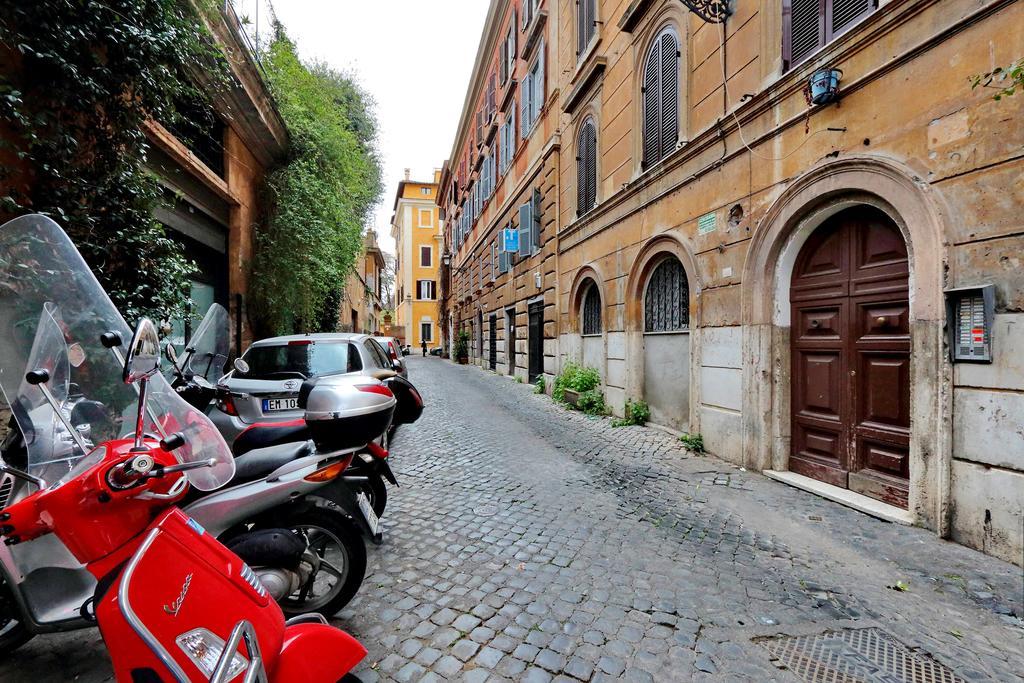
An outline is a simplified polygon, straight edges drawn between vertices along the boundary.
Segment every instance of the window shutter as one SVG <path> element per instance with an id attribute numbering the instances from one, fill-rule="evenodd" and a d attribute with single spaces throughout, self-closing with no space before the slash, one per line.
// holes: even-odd
<path id="1" fill-rule="evenodd" d="M 489 79 L 487 97 L 487 116 L 488 122 L 492 119 L 496 111 L 496 77 L 494 73 L 492 73 Z"/>
<path id="2" fill-rule="evenodd" d="M 597 0 L 584 0 L 587 11 L 586 16 L 586 30 L 587 40 L 584 47 L 587 47 L 595 34 L 597 26 L 596 13 Z"/>
<path id="3" fill-rule="evenodd" d="M 660 47 L 656 40 L 648 56 L 644 74 L 643 97 L 644 116 L 643 125 L 643 166 L 646 168 L 657 162 L 661 146 L 660 139 L 661 130 L 660 123 L 659 99 Z"/>
<path id="4" fill-rule="evenodd" d="M 663 158 L 673 151 L 678 140 L 679 84 L 679 65 L 680 57 L 679 46 L 674 34 L 670 32 L 665 32 L 661 39 L 661 95 L 660 99 L 661 121 L 661 148 L 659 157 Z"/>
<path id="5" fill-rule="evenodd" d="M 828 36 L 830 40 L 873 9 L 875 4 L 875 0 L 825 0 L 829 10 L 829 16 L 830 31 Z"/>
<path id="6" fill-rule="evenodd" d="M 577 30 L 577 49 L 576 51 L 577 57 L 581 56 L 587 44 L 585 24 L 586 24 L 586 0 L 576 0 Z"/>
<path id="7" fill-rule="evenodd" d="M 507 166 L 511 164 L 512 158 L 515 154 L 517 148 L 516 127 L 516 109 L 515 102 L 514 99 L 509 108 L 508 114 L 509 136 L 509 162 Z"/>
<path id="8" fill-rule="evenodd" d="M 578 144 L 577 215 L 582 216 L 592 209 L 596 202 L 596 127 L 592 119 L 583 124 L 580 134 Z"/>
<path id="9" fill-rule="evenodd" d="M 531 236 L 533 225 L 533 203 L 529 201 L 519 207 L 519 248 L 518 252 L 519 256 L 524 257 L 530 256 L 532 252 Z"/>
<path id="10" fill-rule="evenodd" d="M 538 59 L 533 82 L 534 87 L 533 106 L 534 113 L 531 119 L 531 126 L 535 124 L 539 117 L 545 103 L 546 98 L 545 85 L 545 53 L 546 45 L 542 42 L 538 51 Z"/>
<path id="11" fill-rule="evenodd" d="M 822 10 L 820 0 L 791 0 L 790 5 L 789 44 L 789 66 L 794 65 L 802 61 L 813 52 L 823 45 L 825 41 L 825 14 Z"/>
<path id="12" fill-rule="evenodd" d="M 542 195 L 539 189 L 534 188 L 532 199 L 532 216 L 531 233 L 531 250 L 538 250 L 541 245 L 542 198 Z"/>
<path id="13" fill-rule="evenodd" d="M 532 95 L 532 77 L 528 73 L 524 78 L 521 86 L 520 113 L 520 119 L 521 135 L 524 140 L 529 132 L 530 125 L 529 120 L 531 108 L 530 102 Z"/>

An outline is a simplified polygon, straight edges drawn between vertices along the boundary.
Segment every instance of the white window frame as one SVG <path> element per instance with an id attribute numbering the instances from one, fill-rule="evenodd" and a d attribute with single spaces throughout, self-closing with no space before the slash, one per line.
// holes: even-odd
<path id="1" fill-rule="evenodd" d="M 542 41 L 537 51 L 537 55 L 524 76 L 520 94 L 521 98 L 520 106 L 522 134 L 523 139 L 528 139 L 540 119 L 546 98 L 545 57 L 545 43 Z"/>
<path id="2" fill-rule="evenodd" d="M 430 228 L 434 227 L 434 223 L 433 218 L 434 214 L 433 209 L 418 208 L 418 218 L 419 226 L 425 228 Z M 426 220 L 424 220 L 424 215 L 426 215 Z"/>
<path id="3" fill-rule="evenodd" d="M 437 289 L 436 281 L 431 279 L 416 279 L 416 289 L 417 301 L 436 301 Z M 423 297 L 423 285 L 426 283 L 434 283 L 427 289 L 432 289 L 434 297 Z"/>
<path id="4" fill-rule="evenodd" d="M 429 344 L 434 343 L 433 330 L 434 332 L 434 321 L 428 318 L 426 319 L 420 319 L 420 334 L 421 342 L 424 341 Z M 423 336 L 423 325 L 427 325 L 430 333 L 428 337 Z"/>
<path id="5" fill-rule="evenodd" d="M 420 245 L 420 250 L 419 267 L 424 268 L 433 268 L 433 250 L 432 246 L 426 245 Z M 423 256 L 424 250 L 426 250 L 428 257 L 429 264 L 423 265 Z"/>

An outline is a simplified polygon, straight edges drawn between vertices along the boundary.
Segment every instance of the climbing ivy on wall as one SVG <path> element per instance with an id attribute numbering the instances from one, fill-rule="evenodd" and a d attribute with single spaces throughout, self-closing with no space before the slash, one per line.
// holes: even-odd
<path id="1" fill-rule="evenodd" d="M 304 331 L 335 331 L 341 294 L 362 245 L 363 230 L 382 192 L 381 167 L 376 147 L 376 122 L 370 99 L 352 78 L 320 63 L 305 64 L 279 24 L 263 59 L 270 85 L 292 141 L 288 161 L 267 175 L 269 217 L 257 236 L 250 291 L 250 317 L 258 333 L 271 334 Z"/>
<path id="2" fill-rule="evenodd" d="M 142 126 L 149 118 L 171 125 L 179 121 L 178 103 L 208 100 L 210 88 L 222 83 L 227 71 L 223 55 L 210 39 L 199 12 L 215 11 L 201 0 L 36 0 L 0 3 L 0 193 L 0 213 L 8 217 L 29 212 L 47 213 L 65 228 L 128 322 L 144 314 L 158 319 L 183 316 L 188 306 L 188 278 L 195 267 L 152 215 L 163 198 L 159 183 L 146 169 L 148 143 Z M 207 89 L 201 92 L 187 74 L 206 73 Z"/>

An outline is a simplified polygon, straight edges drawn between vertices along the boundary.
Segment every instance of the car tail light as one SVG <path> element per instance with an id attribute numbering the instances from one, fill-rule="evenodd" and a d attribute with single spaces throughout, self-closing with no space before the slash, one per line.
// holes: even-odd
<path id="1" fill-rule="evenodd" d="M 306 481 L 320 483 L 330 481 L 335 479 L 345 470 L 348 463 L 345 461 L 341 461 L 329 465 L 319 469 L 303 478 Z"/>
<path id="2" fill-rule="evenodd" d="M 238 412 L 230 392 L 226 391 L 222 391 L 218 393 L 216 401 L 217 408 L 226 414 L 232 416 L 238 416 Z"/>
<path id="3" fill-rule="evenodd" d="M 390 353 L 392 360 L 398 360 L 399 358 L 397 353 L 393 342 L 389 342 L 388 345 Z"/>
<path id="4" fill-rule="evenodd" d="M 388 387 L 378 384 L 372 385 L 366 384 L 368 385 L 356 385 L 355 388 L 361 392 L 378 394 L 389 397 L 393 397 L 394 395 Z"/>
<path id="5" fill-rule="evenodd" d="M 299 346 L 312 345 L 314 340 L 308 339 L 304 339 L 302 340 L 293 340 L 288 342 L 288 346 Z"/>
<path id="6" fill-rule="evenodd" d="M 212 676 L 224 652 L 225 642 L 208 630 L 203 628 L 198 628 L 176 637 L 176 643 L 188 657 L 203 673 L 208 678 Z M 236 651 L 232 656 L 225 680 L 232 679 L 248 667 L 248 660 Z"/>

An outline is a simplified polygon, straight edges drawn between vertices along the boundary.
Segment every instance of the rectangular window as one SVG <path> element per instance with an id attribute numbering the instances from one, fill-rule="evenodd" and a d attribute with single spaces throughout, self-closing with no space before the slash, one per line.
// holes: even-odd
<path id="1" fill-rule="evenodd" d="M 541 246 L 541 230 L 542 208 L 542 196 L 540 190 L 535 188 L 532 197 L 532 216 L 533 220 L 531 236 L 531 244 L 534 252 L 538 251 Z"/>
<path id="2" fill-rule="evenodd" d="M 528 138 L 539 118 L 542 111 L 546 96 L 545 85 L 545 46 L 542 42 L 538 50 L 538 57 L 524 77 L 521 90 L 520 117 L 523 139 Z"/>
<path id="3" fill-rule="evenodd" d="M 509 110 L 504 113 L 504 121 L 500 133 L 500 172 L 503 174 L 507 172 L 515 155 L 517 139 L 515 135 L 515 101 L 514 98 Z"/>
<path id="4" fill-rule="evenodd" d="M 427 187 L 423 187 L 422 189 L 421 187 L 421 194 L 427 196 L 431 195 L 431 189 Z"/>
<path id="5" fill-rule="evenodd" d="M 523 78 L 520 89 L 520 98 L 519 115 L 521 130 L 521 136 L 524 140 L 527 138 L 532 127 L 531 115 L 533 110 L 532 99 L 533 95 L 532 78 L 532 73 L 527 73 Z"/>
<path id="6" fill-rule="evenodd" d="M 878 0 L 783 0 L 782 6 L 783 18 L 783 56 L 785 69 L 789 69 L 806 60 L 809 56 L 847 30 L 857 22 L 878 7 Z"/>
<path id="7" fill-rule="evenodd" d="M 522 204 L 519 208 L 519 248 L 518 255 L 521 257 L 528 257 L 533 253 L 532 236 L 534 219 L 533 216 L 533 204 L 532 200 Z"/>
<path id="8" fill-rule="evenodd" d="M 418 209 L 418 218 L 419 226 L 428 228 L 433 227 L 434 222 L 433 219 L 433 209 L 422 209 Z"/>
<path id="9" fill-rule="evenodd" d="M 417 280 L 417 300 L 432 300 L 436 299 L 436 282 L 433 280 Z"/>
<path id="10" fill-rule="evenodd" d="M 428 246 L 420 246 L 420 266 L 428 268 L 432 266 L 432 247 Z"/>
<path id="11" fill-rule="evenodd" d="M 421 341 L 429 343 L 433 342 L 433 322 L 421 322 Z"/>

